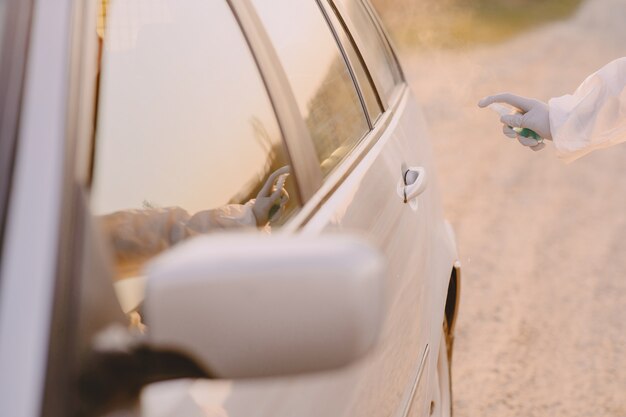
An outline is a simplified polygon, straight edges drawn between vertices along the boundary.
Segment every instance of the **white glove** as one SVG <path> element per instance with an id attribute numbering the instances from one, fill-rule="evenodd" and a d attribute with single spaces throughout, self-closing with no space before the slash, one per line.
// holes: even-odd
<path id="1" fill-rule="evenodd" d="M 271 173 L 264 185 L 258 193 L 254 202 L 252 209 L 257 222 L 257 227 L 265 226 L 268 222 L 277 218 L 289 200 L 289 196 L 287 192 L 284 188 L 284 184 L 290 170 L 290 166 L 285 166 Z"/>
<path id="2" fill-rule="evenodd" d="M 478 106 L 483 108 L 493 103 L 505 103 L 517 108 L 520 112 L 501 116 L 500 121 L 504 124 L 503 133 L 507 136 L 513 138 L 517 138 L 522 145 L 529 147 L 535 151 L 542 149 L 546 145 L 543 143 L 531 138 L 527 138 L 516 133 L 512 128 L 526 128 L 534 131 L 545 139 L 552 140 L 552 136 L 550 127 L 549 108 L 547 104 L 539 100 L 527 98 L 508 93 L 502 93 L 495 95 L 486 97 L 479 101 Z"/>

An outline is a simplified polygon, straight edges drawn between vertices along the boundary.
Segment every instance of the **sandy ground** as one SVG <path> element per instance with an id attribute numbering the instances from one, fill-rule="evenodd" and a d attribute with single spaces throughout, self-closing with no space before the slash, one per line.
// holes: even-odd
<path id="1" fill-rule="evenodd" d="M 536 154 L 503 137 L 496 116 L 488 110 L 478 110 L 475 103 L 483 96 L 504 90 L 545 99 L 570 92 L 590 73 L 615 58 L 626 55 L 626 0 L 590 0 L 568 21 L 551 24 L 501 44 L 457 52 L 422 51 L 404 56 L 405 70 L 430 122 L 446 213 L 456 229 L 464 267 L 463 290 L 453 370 L 456 417 L 559 416 L 626 416 L 626 181 L 626 144 L 595 153 L 567 166 L 556 158 L 551 146 Z"/>

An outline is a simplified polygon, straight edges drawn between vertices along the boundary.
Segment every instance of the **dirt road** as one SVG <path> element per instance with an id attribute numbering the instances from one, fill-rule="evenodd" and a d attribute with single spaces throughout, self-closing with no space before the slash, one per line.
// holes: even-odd
<path id="1" fill-rule="evenodd" d="M 537 154 L 503 137 L 495 114 L 476 108 L 476 102 L 485 95 L 505 90 L 545 99 L 570 92 L 590 73 L 615 58 L 626 55 L 626 0 L 589 0 L 573 19 L 543 27 L 502 44 L 460 52 L 422 52 L 404 56 L 404 67 L 430 122 L 446 212 L 456 229 L 464 267 L 463 292 L 453 371 L 456 417 L 561 416 L 626 417 L 626 144 L 595 153 L 568 166 L 555 158 L 551 145 Z"/>

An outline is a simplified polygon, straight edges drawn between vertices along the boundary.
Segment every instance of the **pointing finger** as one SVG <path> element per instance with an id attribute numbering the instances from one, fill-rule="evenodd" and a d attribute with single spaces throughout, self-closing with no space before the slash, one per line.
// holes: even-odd
<path id="1" fill-rule="evenodd" d="M 257 195 L 260 196 L 266 196 L 269 194 L 272 187 L 277 177 L 283 174 L 289 173 L 290 167 L 287 165 L 275 171 L 269 175 L 265 183 L 262 188 Z"/>
<path id="2" fill-rule="evenodd" d="M 270 200 L 272 201 L 275 201 L 279 199 L 281 197 L 283 190 L 283 188 L 277 188 L 275 191 L 274 190 L 270 196 Z"/>
<path id="3" fill-rule="evenodd" d="M 533 107 L 534 101 L 531 99 L 509 93 L 502 93 L 491 96 L 486 97 L 482 99 L 478 102 L 479 107 L 483 108 L 493 103 L 503 103 L 511 105 L 525 112 L 529 111 Z"/>

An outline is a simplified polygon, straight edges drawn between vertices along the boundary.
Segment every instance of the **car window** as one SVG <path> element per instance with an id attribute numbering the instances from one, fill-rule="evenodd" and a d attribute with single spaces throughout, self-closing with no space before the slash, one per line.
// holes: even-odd
<path id="1" fill-rule="evenodd" d="M 358 45 L 365 57 L 367 65 L 379 88 L 383 97 L 390 98 L 396 85 L 402 82 L 396 62 L 385 40 L 380 34 L 377 27 L 370 14 L 361 0 L 334 0 L 336 4 L 340 6 L 340 10 L 346 14 L 345 18 L 350 21 L 357 38 Z"/>
<path id="2" fill-rule="evenodd" d="M 252 0 L 277 53 L 291 86 L 301 114 L 313 140 L 323 175 L 329 174 L 370 129 L 358 94 L 350 72 L 321 10 L 315 1 L 307 0 Z"/>
<path id="3" fill-rule="evenodd" d="M 115 253 L 118 278 L 133 277 L 147 259 L 190 236 L 205 233 L 245 228 L 268 230 L 286 220 L 299 206 L 290 164 L 270 101 L 252 55 L 226 1 L 187 0 L 137 1 L 110 0 L 105 13 L 99 108 L 95 145 L 91 205 L 103 226 Z"/>
<path id="4" fill-rule="evenodd" d="M 368 114 L 372 126 L 382 113 L 383 109 L 380 99 L 375 90 L 371 76 L 365 68 L 365 64 L 355 45 L 354 40 L 348 31 L 343 21 L 337 13 L 337 9 L 331 8 L 328 13 L 328 17 L 335 30 L 344 51 L 350 62 L 350 65 L 353 70 L 359 86 Z"/>

